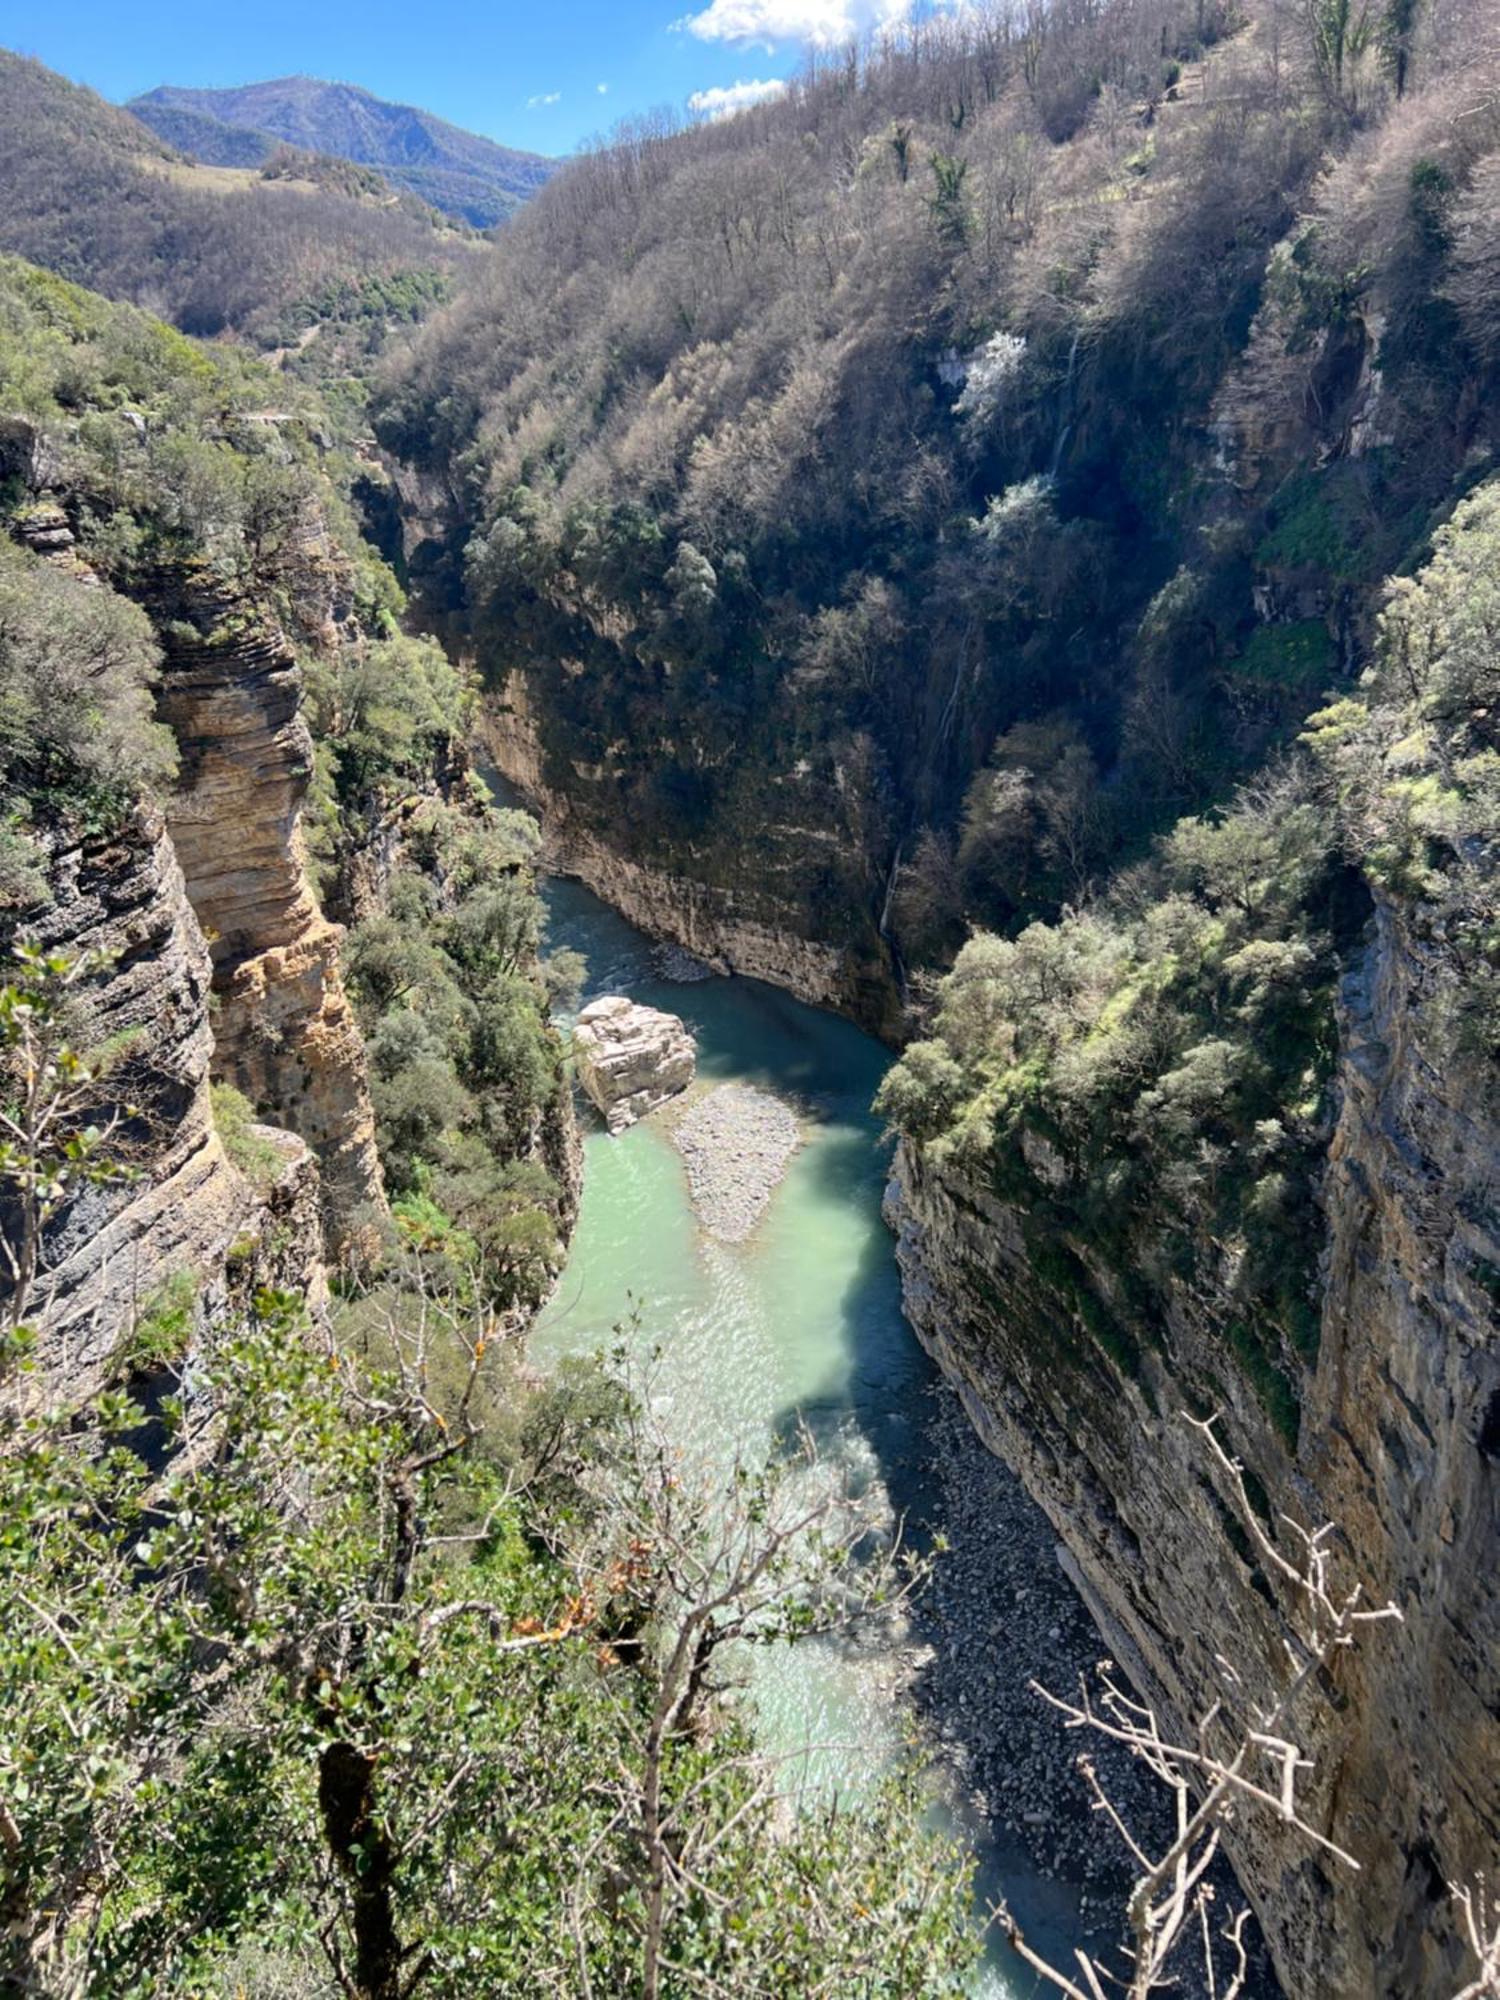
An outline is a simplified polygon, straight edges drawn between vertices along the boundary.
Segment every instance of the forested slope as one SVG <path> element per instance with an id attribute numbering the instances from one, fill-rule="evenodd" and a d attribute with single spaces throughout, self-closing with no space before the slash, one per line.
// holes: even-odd
<path id="1" fill-rule="evenodd" d="M 1287 1983 L 1298 1992 L 1445 1992 L 1463 1957 L 1446 1891 L 1496 1849 L 1494 1179 L 1497 1129 L 1493 520 L 1500 320 L 1500 71 L 1485 8 L 1111 7 L 931 21 L 812 68 L 781 100 L 710 128 L 637 128 L 555 180 L 494 253 L 487 280 L 427 329 L 382 396 L 383 437 L 449 487 L 450 515 L 425 552 L 427 598 L 469 632 L 491 682 L 498 753 L 545 808 L 561 859 L 668 934 L 913 1039 L 882 1100 L 902 1139 L 892 1200 L 913 1323 L 965 1389 L 974 1418 L 1046 1505 L 1114 1651 L 1181 1730 L 1221 1697 L 1226 1655 L 1249 1702 L 1273 1700 L 1289 1617 L 1182 1418 L 1217 1412 L 1267 1514 L 1346 1528 L 1348 1561 L 1408 1618 L 1338 1678 L 1337 1713 L 1306 1717 L 1318 1805 L 1360 1855 L 1360 1876 L 1311 1860 L 1284 1827 L 1242 1827 L 1235 1850 Z"/>
<path id="2" fill-rule="evenodd" d="M 341 322 L 345 342 L 359 352 L 391 323 L 409 323 L 444 293 L 466 258 L 466 234 L 413 197 L 396 195 L 375 176 L 338 162 L 278 154 L 264 170 L 206 169 L 181 157 L 132 116 L 26 58 L 0 50 L 0 247 L 110 295 L 146 307 L 195 335 L 246 335 L 263 348 L 294 342 L 321 321 Z"/>
<path id="3" fill-rule="evenodd" d="M 1164 7 L 921 26 L 863 60 L 825 60 L 781 101 L 707 128 L 633 130 L 547 187 L 494 252 L 487 277 L 426 335 L 387 391 L 381 425 L 393 449 L 451 482 L 456 513 L 439 594 L 463 605 L 497 681 L 513 667 L 542 734 L 546 781 L 576 828 L 606 831 L 635 860 L 730 891 L 738 842 L 760 839 L 761 884 L 732 881 L 751 918 L 839 944 L 873 1018 L 869 981 L 950 954 L 971 922 L 1004 928 L 1075 899 L 1180 814 L 1225 796 L 1354 662 L 1385 573 L 1410 558 L 1489 437 L 1492 88 L 1458 24 L 1420 21 L 1401 81 L 1374 42 L 1339 66 L 1274 8 L 1250 18 Z"/>

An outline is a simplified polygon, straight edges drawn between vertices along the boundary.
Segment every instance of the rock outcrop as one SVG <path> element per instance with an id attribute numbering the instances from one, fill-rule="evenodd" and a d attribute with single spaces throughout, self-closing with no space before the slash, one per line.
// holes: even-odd
<path id="1" fill-rule="evenodd" d="M 580 1013 L 572 1035 L 579 1082 L 604 1119 L 611 1133 L 623 1131 L 688 1086 L 695 1072 L 696 1054 L 692 1036 L 678 1017 L 619 996 L 606 996 L 592 1002 Z"/>
<path id="2" fill-rule="evenodd" d="M 1167 1279 L 1153 1292 L 1161 1320 L 1140 1334 L 1134 1373 L 1110 1357 L 1030 1253 L 1015 1201 L 903 1144 L 888 1198 L 911 1322 L 959 1389 L 978 1431 L 1018 1472 L 1051 1519 L 1110 1648 L 1178 1729 L 1207 1710 L 1220 1688 L 1220 1655 L 1236 1663 L 1253 1700 L 1279 1684 L 1284 1665 L 1282 1619 L 1185 1411 L 1221 1410 L 1225 1435 L 1265 1488 L 1271 1514 L 1339 1525 L 1343 1573 L 1403 1610 L 1401 1626 L 1376 1626 L 1336 1667 L 1312 1726 L 1311 1818 L 1357 1855 L 1359 1871 L 1343 1868 L 1267 1816 L 1242 1815 L 1232 1853 L 1289 1991 L 1328 2000 L 1436 2000 L 1464 1983 L 1448 1884 L 1469 1881 L 1500 1849 L 1500 1348 L 1495 1339 L 1494 1287 L 1500 1261 L 1493 1174 L 1500 1147 L 1492 1097 L 1429 1053 L 1427 1025 L 1442 1020 L 1455 970 L 1402 910 L 1387 903 L 1341 994 L 1341 1107 L 1324 1190 L 1329 1246 L 1320 1352 L 1302 1385 L 1300 1443 L 1288 1446 L 1237 1365 L 1209 1296 Z M 1092 1268 L 1094 1282 L 1128 1323 L 1127 1274 Z"/>
<path id="3" fill-rule="evenodd" d="M 804 826 L 799 833 L 765 820 L 751 842 L 716 841 L 714 855 L 683 852 L 674 863 L 631 844 L 630 815 L 615 806 L 608 771 L 573 769 L 567 786 L 552 783 L 529 681 L 516 671 L 485 713 L 482 742 L 495 767 L 536 813 L 543 827 L 546 865 L 552 872 L 576 878 L 650 936 L 681 946 L 716 972 L 742 974 L 782 987 L 808 1003 L 842 1012 L 877 1034 L 894 1035 L 901 1009 L 889 961 L 873 931 L 836 944 L 817 935 L 805 882 L 787 873 L 809 854 L 822 855 L 832 837 L 822 825 Z M 816 820 L 817 811 L 787 798 L 785 812 Z M 722 865 L 731 850 L 734 865 L 726 877 Z"/>
<path id="4" fill-rule="evenodd" d="M 210 1096 L 210 960 L 161 816 L 142 810 L 108 839 L 52 840 L 48 904 L 18 927 L 42 937 L 50 950 L 97 966 L 79 991 L 75 1039 L 84 1047 L 113 1049 L 103 1116 L 128 1105 L 109 1147 L 131 1177 L 83 1188 L 47 1235 L 30 1314 L 46 1327 L 41 1363 L 83 1394 L 110 1372 L 133 1325 L 165 1283 L 186 1270 L 205 1294 L 222 1293 L 228 1252 L 241 1236 L 258 1234 L 262 1204 L 226 1156 L 213 1123 Z M 284 1254 L 305 1262 L 309 1246 L 290 1190 L 280 1204 Z"/>
<path id="5" fill-rule="evenodd" d="M 324 917 L 307 876 L 300 821 L 312 763 L 312 743 L 301 712 L 302 682 L 294 653 L 282 631 L 207 570 L 162 577 L 153 602 L 166 653 L 158 709 L 179 740 L 182 782 L 170 808 L 170 830 L 194 908 L 210 945 L 217 1003 L 215 1071 L 308 1142 L 320 1161 L 331 1245 L 340 1249 L 369 1213 L 384 1206 L 361 1038 L 341 981 L 337 957 L 341 932 Z"/>

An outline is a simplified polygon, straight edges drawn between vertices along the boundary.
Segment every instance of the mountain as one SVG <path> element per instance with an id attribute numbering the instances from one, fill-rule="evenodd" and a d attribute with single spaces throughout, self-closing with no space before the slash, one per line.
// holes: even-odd
<path id="1" fill-rule="evenodd" d="M 507 148 L 413 107 L 387 102 L 354 85 L 296 77 L 226 89 L 188 89 L 164 85 L 132 100 L 127 109 L 169 143 L 207 163 L 221 165 L 261 164 L 280 143 L 378 168 L 393 187 L 418 195 L 435 208 L 485 229 L 503 219 L 543 184 L 554 164 L 538 155 Z"/>
<path id="2" fill-rule="evenodd" d="M 269 348 L 301 340 L 310 326 L 337 318 L 353 326 L 361 349 L 378 344 L 386 324 L 419 316 L 474 254 L 474 238 L 410 194 L 396 194 L 370 170 L 281 149 L 265 168 L 245 163 L 209 166 L 187 159 L 133 116 L 27 58 L 0 49 L 0 247 L 114 298 L 141 305 L 196 335 L 241 333 Z"/>

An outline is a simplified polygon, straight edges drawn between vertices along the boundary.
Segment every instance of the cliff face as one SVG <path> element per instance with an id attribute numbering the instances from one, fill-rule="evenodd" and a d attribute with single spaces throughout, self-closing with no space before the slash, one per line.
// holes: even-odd
<path id="1" fill-rule="evenodd" d="M 1264 1483 L 1273 1511 L 1341 1528 L 1348 1569 L 1403 1609 L 1404 1624 L 1373 1628 L 1313 1715 L 1311 1814 L 1360 1859 L 1358 1874 L 1324 1862 L 1301 1841 L 1254 1817 L 1235 1829 L 1234 1861 L 1261 1917 L 1288 1991 L 1334 2000 L 1445 1994 L 1461 1981 L 1447 1888 L 1491 1864 L 1500 1838 L 1500 1600 L 1494 1556 L 1500 1524 L 1500 1369 L 1491 1286 L 1500 1264 L 1492 1180 L 1500 1133 L 1474 1080 L 1434 1064 L 1425 1041 L 1454 985 L 1456 969 L 1407 912 L 1385 901 L 1340 995 L 1340 1110 L 1326 1175 L 1327 1279 L 1319 1357 L 1302 1384 L 1300 1444 L 1289 1449 L 1227 1352 L 1211 1286 L 1167 1288 L 1133 1376 L 1117 1371 L 1026 1250 L 1019 1209 L 903 1143 L 888 1198 L 911 1318 L 924 1342 L 957 1383 L 980 1434 L 1019 1471 L 1055 1526 L 1110 1646 L 1178 1727 L 1208 1710 L 1220 1687 L 1216 1655 L 1233 1660 L 1254 1695 L 1278 1684 L 1281 1623 L 1184 1411 L 1221 1410 L 1225 1437 Z M 1097 1285 L 1129 1322 L 1118 1273 L 1092 1269 Z"/>
<path id="2" fill-rule="evenodd" d="M 154 605 L 166 652 L 158 709 L 177 737 L 182 761 L 180 786 L 169 811 L 170 830 L 195 912 L 209 941 L 217 1010 L 214 1027 L 216 1071 L 308 1142 L 322 1167 L 327 1222 L 335 1247 L 347 1241 L 361 1210 L 380 1209 L 383 1198 L 362 1044 L 338 969 L 339 929 L 325 919 L 307 877 L 300 821 L 311 768 L 312 744 L 301 710 L 301 676 L 289 643 L 276 625 L 240 601 L 233 589 L 206 572 L 162 579 Z"/>
<path id="3" fill-rule="evenodd" d="M 543 739 L 535 693 L 524 671 L 513 672 L 485 715 L 484 745 L 496 768 L 536 810 L 544 826 L 547 866 L 578 879 L 647 933 L 681 945 L 722 971 L 744 974 L 785 988 L 807 1002 L 841 1011 L 874 1033 L 892 1035 L 899 1030 L 900 1001 L 889 957 L 873 926 L 866 931 L 857 906 L 847 902 L 832 912 L 836 943 L 817 933 L 808 869 L 831 860 L 825 849 L 839 845 L 825 823 L 799 828 L 789 824 L 793 816 L 820 817 L 816 804 L 795 800 L 802 781 L 790 773 L 785 786 L 766 786 L 761 820 L 743 842 L 726 842 L 720 829 L 696 848 L 690 840 L 680 845 L 678 865 L 664 866 L 659 854 L 638 847 L 608 766 L 573 762 L 563 784 Z"/>
<path id="4" fill-rule="evenodd" d="M 194 1276 L 200 1301 L 210 1308 L 226 1295 L 230 1248 L 242 1240 L 255 1246 L 274 1229 L 274 1251 L 256 1251 L 242 1278 L 307 1285 L 315 1295 L 320 1282 L 316 1228 L 309 1229 L 309 1184 L 316 1179 L 304 1147 L 288 1134 L 277 1135 L 287 1169 L 263 1200 L 229 1161 L 214 1127 L 210 1102 L 210 960 L 167 832 L 158 814 L 141 811 L 111 839 L 54 842 L 49 859 L 50 897 L 42 925 L 49 950 L 98 960 L 98 971 L 80 991 L 86 1045 L 113 1044 L 120 1052 L 107 1085 L 111 1102 L 132 1107 L 113 1146 L 132 1173 L 124 1182 L 83 1190 L 49 1236 L 34 1304 L 47 1330 L 42 1363 L 83 1393 L 104 1376 L 163 1285 L 184 1271 Z"/>

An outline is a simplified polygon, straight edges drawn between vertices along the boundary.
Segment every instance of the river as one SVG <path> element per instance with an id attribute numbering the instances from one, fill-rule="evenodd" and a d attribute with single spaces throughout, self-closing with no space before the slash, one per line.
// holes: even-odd
<path id="1" fill-rule="evenodd" d="M 566 1269 L 530 1340 L 536 1364 L 609 1346 L 620 1323 L 637 1316 L 642 1343 L 658 1348 L 663 1419 L 676 1444 L 727 1463 L 738 1453 L 753 1457 L 798 1420 L 917 1527 L 954 1531 L 933 1461 L 935 1372 L 904 1319 L 891 1241 L 879 1214 L 887 1157 L 870 1105 L 889 1054 L 852 1025 L 749 978 L 668 979 L 654 945 L 577 882 L 548 881 L 548 948 L 573 947 L 589 964 L 584 999 L 616 991 L 683 1016 L 696 1038 L 700 1079 L 752 1083 L 793 1102 L 808 1134 L 751 1240 L 729 1247 L 698 1230 L 680 1157 L 667 1134 L 650 1120 L 613 1139 L 590 1119 L 581 1210 Z M 810 1744 L 813 1774 L 854 1790 L 897 1750 L 907 1705 L 892 1689 L 908 1681 L 921 1637 L 879 1653 L 818 1644 L 758 1658 L 754 1688 L 760 1736 L 781 1752 Z M 1028 1844 L 970 1813 L 982 1896 L 1003 1892 L 1034 1941 L 1064 1954 L 1082 1937 L 1078 1882 L 1037 1859 Z M 1021 1573 L 1076 1611 L 1052 1564 L 1049 1538 L 1015 1483 L 962 1432 L 958 1449 L 971 1451 L 994 1491 L 975 1540 L 1017 1533 Z M 932 1721 L 953 1703 L 960 1769 L 964 1734 L 977 1665 L 956 1650 L 932 1666 L 928 1648 L 924 1707 Z M 1037 1990 L 1032 1976 L 996 1938 L 979 1989 L 991 2000 L 1019 2000 Z M 1053 1720 L 1035 1716 L 1042 1766 L 1065 1767 Z M 951 1561 L 977 1556 L 983 1569 L 971 1595 L 989 1589 L 987 1552 L 957 1546 Z M 1091 1658 L 1094 1639 L 1078 1612 L 1068 1635 Z M 1024 1687 L 1026 1662 L 999 1662 Z"/>

